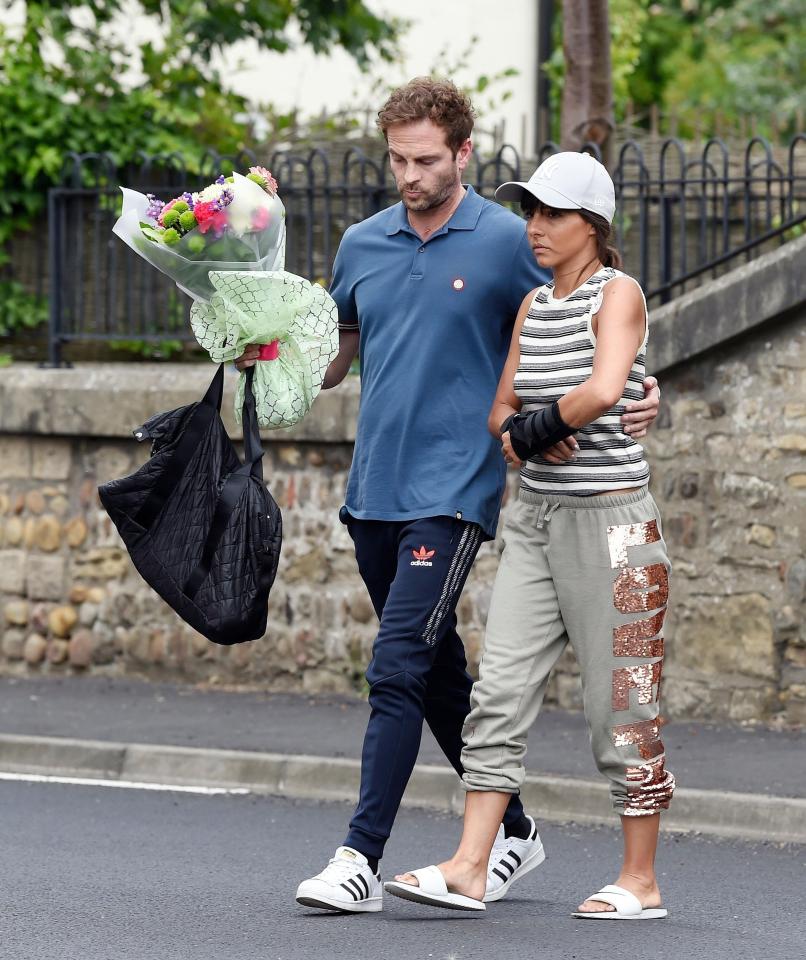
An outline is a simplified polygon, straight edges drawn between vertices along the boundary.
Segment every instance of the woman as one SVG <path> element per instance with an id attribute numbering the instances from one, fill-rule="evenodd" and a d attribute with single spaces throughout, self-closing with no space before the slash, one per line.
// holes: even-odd
<path id="1" fill-rule="evenodd" d="M 598 919 L 650 919 L 665 916 L 654 871 L 660 810 L 669 806 L 675 779 L 665 769 L 658 710 L 669 565 L 656 505 L 647 488 L 649 470 L 641 448 L 619 425 L 625 402 L 640 396 L 648 331 L 645 300 L 637 282 L 619 271 L 620 256 L 608 243 L 616 204 L 613 184 L 604 167 L 587 154 L 561 153 L 546 160 L 527 183 L 506 183 L 495 192 L 498 199 L 520 201 L 527 220 L 527 235 L 539 264 L 552 270 L 553 280 L 524 298 L 489 420 L 507 462 L 521 469 L 520 493 L 504 528 L 504 549 L 491 603 L 483 658 L 464 732 L 464 783 L 467 793 L 463 836 L 454 857 L 438 866 L 399 876 L 385 887 L 390 893 L 427 904 L 482 911 L 488 860 L 507 800 L 523 783 L 527 731 L 537 716 L 552 667 L 569 641 L 580 665 L 585 713 L 597 766 L 609 780 L 613 806 L 621 816 L 625 854 L 619 877 L 580 904 L 574 916 Z M 569 463 L 540 452 L 575 434 L 580 449 Z"/>

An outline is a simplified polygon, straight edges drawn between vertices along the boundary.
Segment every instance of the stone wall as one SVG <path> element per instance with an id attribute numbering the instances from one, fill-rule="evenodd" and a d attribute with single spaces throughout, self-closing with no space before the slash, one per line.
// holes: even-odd
<path id="1" fill-rule="evenodd" d="M 149 454 L 131 438 L 130 430 L 150 414 L 200 397 L 210 375 L 210 367 L 109 364 L 54 371 L 16 365 L 0 373 L 0 672 L 8 674 L 90 672 L 307 691 L 360 691 L 375 631 L 373 611 L 356 572 L 351 543 L 338 519 L 351 453 L 358 393 L 355 380 L 320 397 L 311 415 L 296 429 L 269 436 L 264 473 L 284 513 L 285 535 L 281 565 L 270 602 L 270 629 L 260 642 L 219 648 L 186 627 L 138 577 L 97 499 L 96 484 L 134 470 Z M 806 723 L 806 635 L 804 631 L 806 472 L 805 317 L 803 306 L 746 326 L 739 339 L 712 344 L 703 353 L 690 342 L 704 323 L 705 290 L 658 312 L 657 330 L 664 353 L 663 412 L 647 444 L 653 469 L 652 489 L 664 516 L 664 530 L 674 564 L 664 679 L 665 713 L 676 716 L 764 720 L 779 715 L 791 722 Z M 499 545 L 483 547 L 458 608 L 471 666 L 477 666 Z M 580 707 L 579 685 L 572 653 L 562 656 L 548 698 L 566 707 Z M 674 312 L 675 331 L 690 330 L 670 353 L 664 327 Z M 229 375 L 224 408 L 230 410 L 234 377 Z"/>

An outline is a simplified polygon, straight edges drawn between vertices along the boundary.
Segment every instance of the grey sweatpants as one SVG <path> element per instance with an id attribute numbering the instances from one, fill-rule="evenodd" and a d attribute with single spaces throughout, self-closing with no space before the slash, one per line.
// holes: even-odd
<path id="1" fill-rule="evenodd" d="M 630 493 L 583 497 L 540 495 L 522 491 L 504 527 L 504 549 L 493 592 L 479 677 L 472 690 L 471 711 L 463 728 L 465 789 L 516 793 L 523 781 L 527 731 L 537 717 L 552 668 L 570 641 L 580 666 L 585 714 L 597 767 L 609 780 L 614 808 L 623 815 L 649 815 L 669 806 L 675 779 L 664 767 L 665 755 L 659 732 L 659 693 L 664 643 L 662 631 L 666 610 L 670 567 L 657 507 L 646 487 Z"/>

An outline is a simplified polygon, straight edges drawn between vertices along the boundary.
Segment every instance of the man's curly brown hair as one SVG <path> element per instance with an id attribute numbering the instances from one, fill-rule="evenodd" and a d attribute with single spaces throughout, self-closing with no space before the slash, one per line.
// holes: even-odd
<path id="1" fill-rule="evenodd" d="M 414 122 L 425 119 L 429 119 L 444 130 L 447 144 L 455 157 L 462 144 L 470 137 L 474 126 L 475 112 L 469 98 L 450 81 L 428 77 L 417 77 L 393 91 L 378 114 L 377 124 L 384 136 L 388 139 L 388 129 L 393 124 Z"/>

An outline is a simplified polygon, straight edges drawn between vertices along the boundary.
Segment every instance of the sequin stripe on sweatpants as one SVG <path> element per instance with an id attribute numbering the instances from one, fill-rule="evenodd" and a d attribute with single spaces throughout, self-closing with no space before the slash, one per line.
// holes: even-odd
<path id="1" fill-rule="evenodd" d="M 644 705 L 659 702 L 664 646 L 662 631 L 668 597 L 668 569 L 661 563 L 635 567 L 629 567 L 628 548 L 656 542 L 661 539 L 656 519 L 647 522 L 608 526 L 607 536 L 612 568 L 620 570 L 613 584 L 614 605 L 621 614 L 658 611 L 650 617 L 616 626 L 613 631 L 613 652 L 616 657 L 657 657 L 654 662 L 615 668 L 612 678 L 612 710 L 619 711 L 629 710 L 631 691 L 635 690 L 638 703 Z M 624 816 L 647 816 L 668 808 L 675 786 L 674 776 L 665 769 L 665 753 L 659 733 L 661 724 L 659 719 L 615 726 L 613 730 L 613 740 L 616 747 L 637 746 L 643 764 L 627 767 L 628 796 L 622 812 Z"/>

